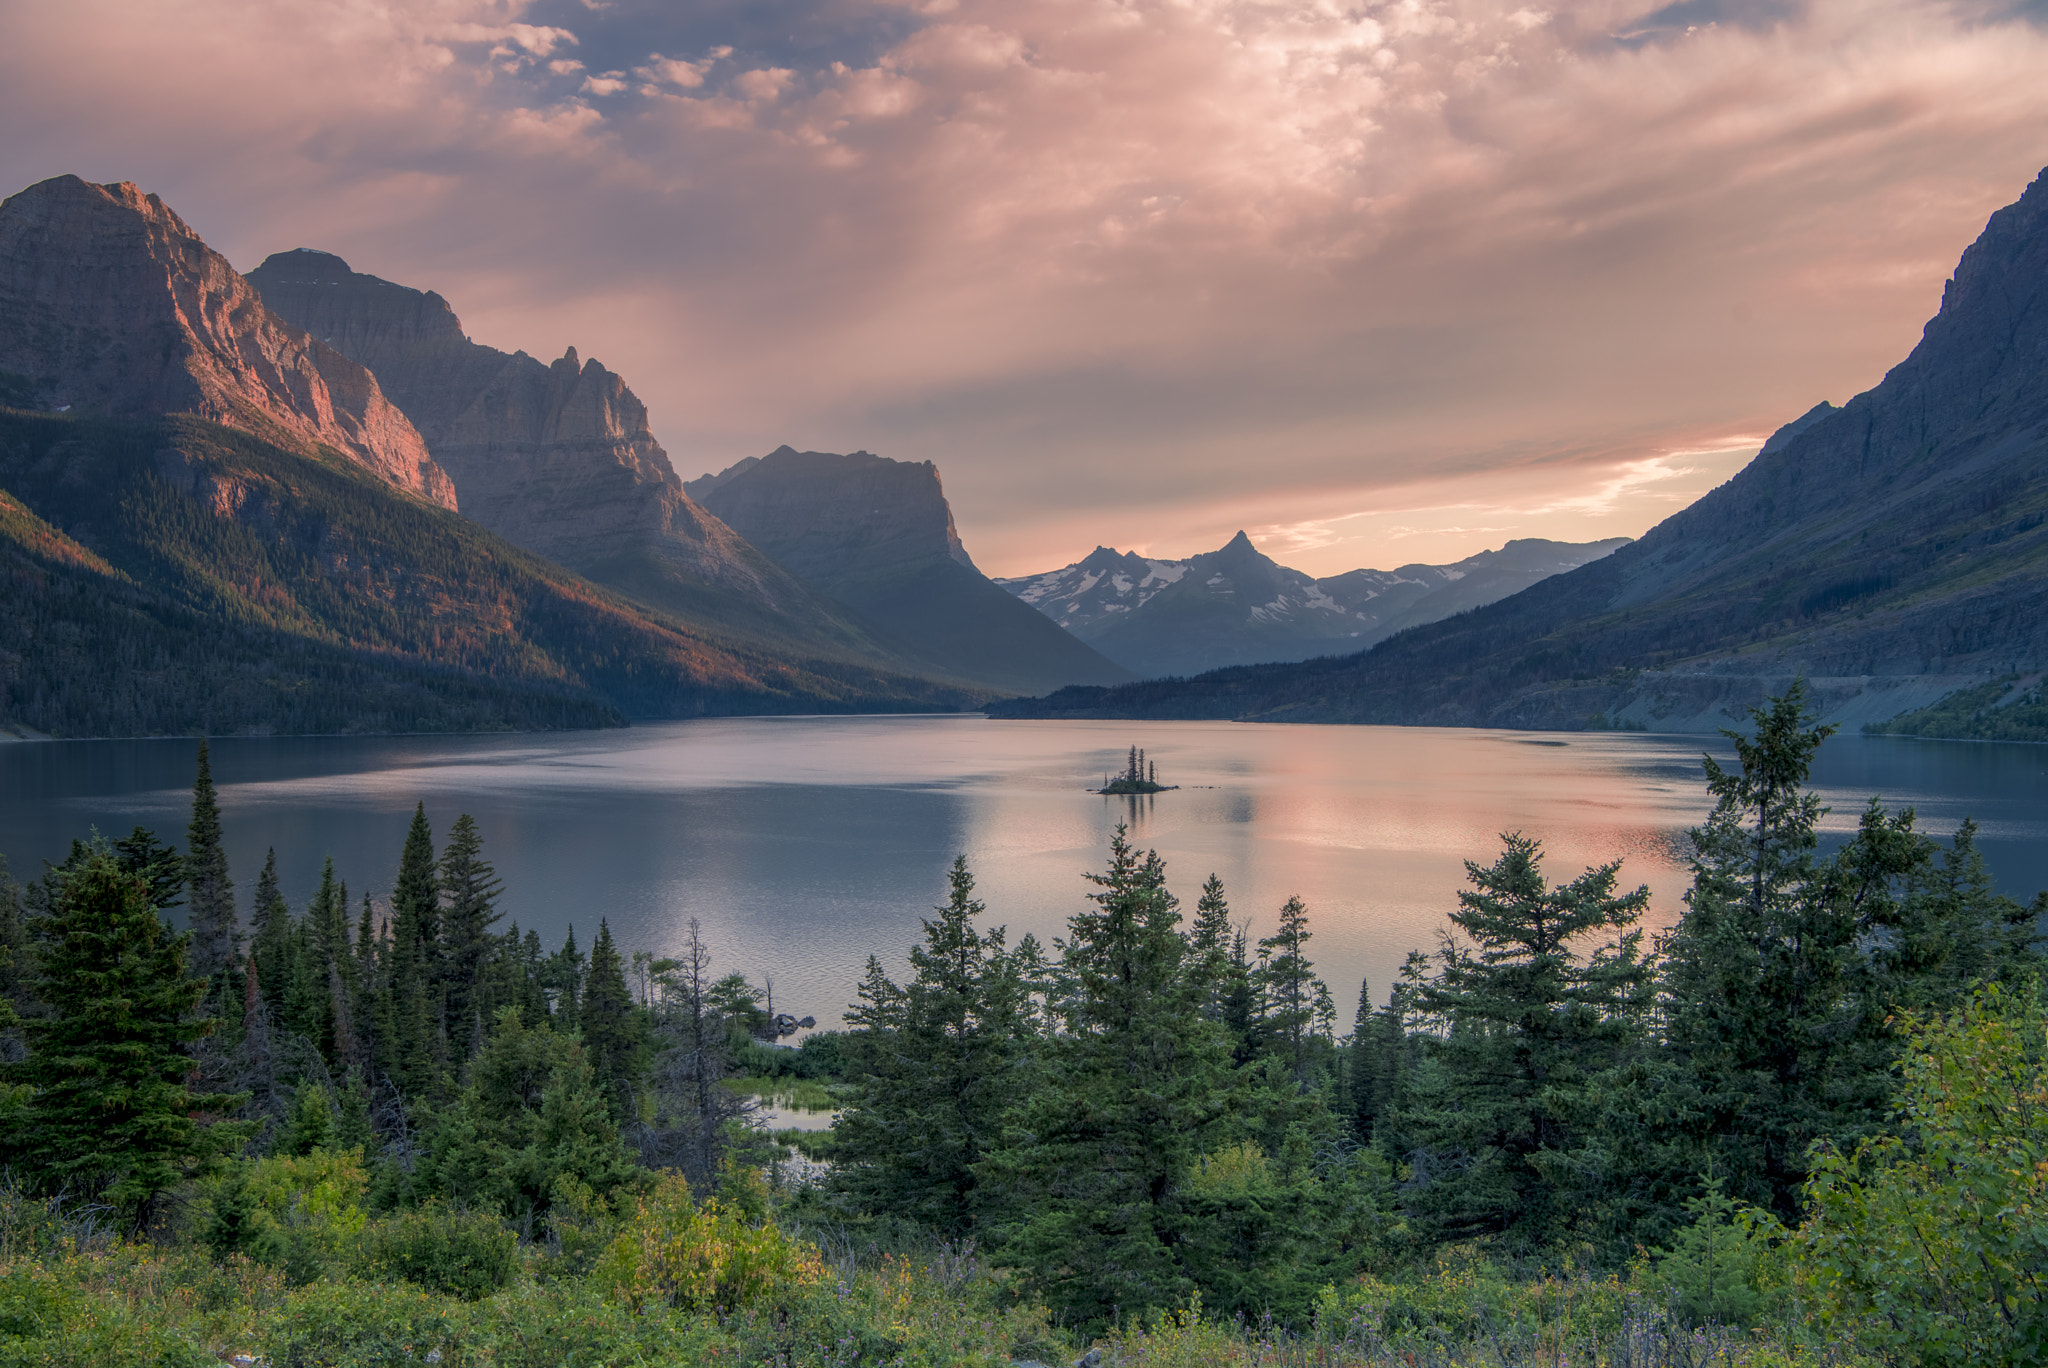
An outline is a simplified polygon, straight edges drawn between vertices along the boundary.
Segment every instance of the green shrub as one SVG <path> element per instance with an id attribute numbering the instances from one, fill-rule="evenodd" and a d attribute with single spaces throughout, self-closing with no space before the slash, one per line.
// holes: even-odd
<path id="1" fill-rule="evenodd" d="M 1717 1189 L 1685 1203 L 1696 1219 L 1676 1233 L 1672 1248 L 1656 1250 L 1658 1261 L 1645 1281 L 1665 1294 L 1674 1313 L 1688 1326 L 1712 1324 L 1749 1328 L 1774 1315 L 1785 1303 L 1789 1282 L 1779 1248 L 1789 1232 L 1773 1214 L 1738 1204 Z"/>
<path id="2" fill-rule="evenodd" d="M 0 1337 L 37 1338 L 60 1328 L 65 1319 L 67 1309 L 76 1299 L 57 1284 L 46 1270 L 33 1264 L 20 1264 L 0 1272 Z"/>
<path id="3" fill-rule="evenodd" d="M 1898 1361 L 1926 1365 L 2014 1365 L 2048 1363 L 2048 1002 L 2031 983 L 2016 991 L 1993 985 L 1982 988 L 1962 1012 L 1920 1023 L 1913 1031 L 1901 1067 L 1901 1135 L 1875 1136 L 1848 1155 L 1825 1148 L 1807 1189 L 1812 1211 L 1792 1248 L 1800 1276 L 1815 1294 L 1822 1323 Z"/>
<path id="4" fill-rule="evenodd" d="M 429 1291 L 472 1300 L 493 1294 L 510 1284 L 518 1267 L 517 1237 L 493 1214 L 458 1212 L 437 1202 L 419 1209 L 400 1213 L 366 1228 L 357 1242 L 357 1261 L 364 1276 L 374 1279 L 397 1278 Z"/>
<path id="5" fill-rule="evenodd" d="M 271 1318 L 257 1346 L 273 1368 L 384 1368 L 389 1365 L 437 1362 L 454 1366 L 462 1333 L 462 1304 L 411 1286 L 321 1282 L 293 1293 L 279 1313 Z"/>

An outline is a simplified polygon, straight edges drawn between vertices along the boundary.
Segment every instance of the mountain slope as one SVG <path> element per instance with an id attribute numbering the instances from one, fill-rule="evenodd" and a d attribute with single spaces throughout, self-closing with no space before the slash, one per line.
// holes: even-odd
<path id="1" fill-rule="evenodd" d="M 1801 672 L 1812 678 L 1832 716 L 1875 722 L 1925 706 L 1961 685 L 2040 670 L 2048 660 L 2048 172 L 2043 175 L 1968 248 L 1921 343 L 1875 387 L 1839 409 L 1818 409 L 1787 427 L 1736 477 L 1612 556 L 1465 615 L 1403 633 L 1358 656 L 1224 671 L 1188 682 L 1066 694 L 1002 708 L 1007 715 L 1189 716 L 1542 727 L 1635 724 L 1674 730 L 1711 727 Z"/>
<path id="2" fill-rule="evenodd" d="M 359 272 L 331 253 L 302 249 L 273 254 L 247 276 L 273 311 L 369 369 L 424 437 L 435 458 L 452 476 L 459 511 L 505 538 L 663 611 L 706 625 L 724 635 L 776 647 L 910 669 L 868 633 L 699 506 L 686 492 L 649 425 L 647 410 L 618 375 L 571 349 L 551 364 L 470 341 L 444 298 Z"/>
<path id="3" fill-rule="evenodd" d="M 130 423 L 0 410 L 0 723 L 57 735 L 435 730 L 607 725 L 634 716 L 954 708 L 979 697 L 838 662 L 806 663 L 731 645 L 644 610 L 436 506 L 401 493 L 341 456 L 308 457 L 240 431 L 186 416 Z"/>
<path id="4" fill-rule="evenodd" d="M 65 175 L 33 185 L 0 203 L 0 371 L 11 374 L 5 402 L 19 406 L 86 411 L 115 418 L 147 419 L 168 413 L 190 413 L 300 449 L 334 448 L 394 485 L 447 507 L 454 507 L 454 489 L 418 434 L 363 367 L 271 315 L 249 284 L 157 198 L 128 183 L 102 186 Z"/>
<path id="5" fill-rule="evenodd" d="M 1407 565 L 1393 571 L 1358 570 L 1320 580 L 1280 565 L 1256 550 L 1241 530 L 1224 548 L 1182 561 L 1148 559 L 1100 547 L 1087 558 L 1060 571 L 996 581 L 1117 662 L 1147 676 L 1186 675 L 1240 663 L 1292 661 L 1365 647 L 1407 626 L 1433 621 L 1511 594 L 1545 577 L 1578 567 L 1627 543 L 1625 538 L 1580 545 L 1528 539 L 1447 566 Z"/>
<path id="6" fill-rule="evenodd" d="M 868 454 L 799 453 L 786 446 L 685 486 L 713 513 L 807 584 L 854 609 L 890 646 L 946 675 L 1015 690 L 1039 690 L 1071 683 L 1101 683 L 1131 678 L 1131 672 L 1101 656 L 978 572 L 961 542 L 933 465 L 900 462 Z"/>

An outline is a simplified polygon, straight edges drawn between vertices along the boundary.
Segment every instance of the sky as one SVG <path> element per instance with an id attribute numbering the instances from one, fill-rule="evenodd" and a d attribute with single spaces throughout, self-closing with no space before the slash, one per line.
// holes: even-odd
<path id="1" fill-rule="evenodd" d="M 2048 162 L 2048 0 L 1691 0 L 1546 6 L 1535 0 L 703 0 L 0 0 L 0 195 L 62 172 L 154 190 L 242 270 L 292 246 L 333 250 L 358 269 L 445 295 L 475 340 L 552 359 L 572 345 L 626 377 L 684 478 L 787 444 L 936 462 L 970 552 L 994 575 L 1050 570 L 1104 544 L 1163 557 L 1214 549 L 1242 527 L 1268 555 L 1316 574 L 1455 559 L 1520 536 L 1635 536 L 1736 472 L 1777 425 L 1868 388 L 1911 349 L 1962 249 Z"/>

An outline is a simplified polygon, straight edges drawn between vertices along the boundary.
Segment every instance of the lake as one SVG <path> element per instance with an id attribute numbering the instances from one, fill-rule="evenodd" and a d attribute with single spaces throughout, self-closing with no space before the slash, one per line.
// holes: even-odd
<path id="1" fill-rule="evenodd" d="M 1407 949 L 1433 946 L 1470 860 L 1490 864 L 1507 829 L 1541 838 L 1552 882 L 1620 856 L 1624 885 L 1649 884 L 1656 928 L 1672 924 L 1683 905 L 1685 833 L 1707 813 L 1698 756 L 1732 753 L 1722 738 L 1220 723 L 1002 722 L 976 717 L 726 718 L 576 734 L 216 740 L 212 747 L 231 867 L 244 913 L 266 848 L 276 848 L 286 896 L 302 907 L 330 854 L 355 897 L 386 898 L 414 803 L 424 801 L 438 840 L 459 812 L 473 814 L 504 884 L 503 910 L 555 948 L 571 924 L 586 951 L 602 916 L 625 948 L 673 952 L 690 917 L 699 919 L 721 970 L 773 981 L 776 1009 L 836 1022 L 870 953 L 899 969 L 957 854 L 967 855 L 992 920 L 1050 942 L 1085 895 L 1119 821 L 1167 860 L 1170 885 L 1188 907 L 1213 870 L 1254 937 L 1271 932 L 1279 904 L 1298 893 L 1311 907 L 1311 953 L 1349 1022 L 1362 976 L 1380 998 Z M 2026 898 L 2048 883 L 2048 747 L 1841 736 L 1824 745 L 1814 779 L 1834 809 L 1828 829 L 1846 834 L 1870 796 L 1917 807 L 1922 828 L 1945 836 L 1970 814 L 2002 888 Z M 189 806 L 193 743 L 169 740 L 0 744 L 0 848 L 22 879 L 94 826 L 112 835 L 146 824 L 181 845 Z M 1089 793 L 1140 744 L 1174 791 L 1132 800 Z"/>

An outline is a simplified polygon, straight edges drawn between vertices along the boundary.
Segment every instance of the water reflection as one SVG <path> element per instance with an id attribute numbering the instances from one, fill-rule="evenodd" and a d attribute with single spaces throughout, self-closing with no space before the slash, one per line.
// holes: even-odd
<path id="1" fill-rule="evenodd" d="M 776 976 L 778 1004 L 828 1021 L 838 1016 L 869 953 L 895 969 L 945 885 L 945 867 L 966 852 L 993 918 L 1049 941 L 1085 896 L 1117 822 L 1167 859 L 1171 885 L 1188 903 L 1213 870 L 1257 937 L 1290 894 L 1309 902 L 1316 934 L 1310 952 L 1347 1006 L 1361 976 L 1382 988 L 1408 948 L 1432 946 L 1470 860 L 1490 861 L 1507 830 L 1543 839 L 1554 878 L 1620 856 L 1626 885 L 1650 884 L 1654 926 L 1675 920 L 1685 882 L 1683 831 L 1707 810 L 1698 764 L 1705 738 L 1217 724 L 1002 723 L 976 718 L 721 719 L 574 736 L 224 740 L 213 747 L 231 860 L 244 902 L 267 847 L 277 848 L 287 897 L 302 904 L 330 853 L 356 894 L 386 895 L 412 804 L 423 800 L 438 834 L 462 811 L 474 814 L 506 885 L 505 911 L 555 944 L 572 924 L 586 948 L 601 916 L 629 946 L 673 952 L 688 918 L 700 919 L 724 969 Z M 1974 813 L 2000 882 L 2028 893 L 2048 881 L 2048 748 L 1840 737 L 1823 749 L 1816 779 L 1835 811 L 1829 828 L 1847 834 L 1869 795 L 1917 805 L 1924 827 L 1945 833 Z M 94 823 L 113 833 L 138 823 L 181 834 L 187 813 L 192 744 L 170 741 L 0 745 L 0 849 L 25 873 Z M 1139 742 L 1176 791 L 1118 797 L 1089 793 Z"/>

